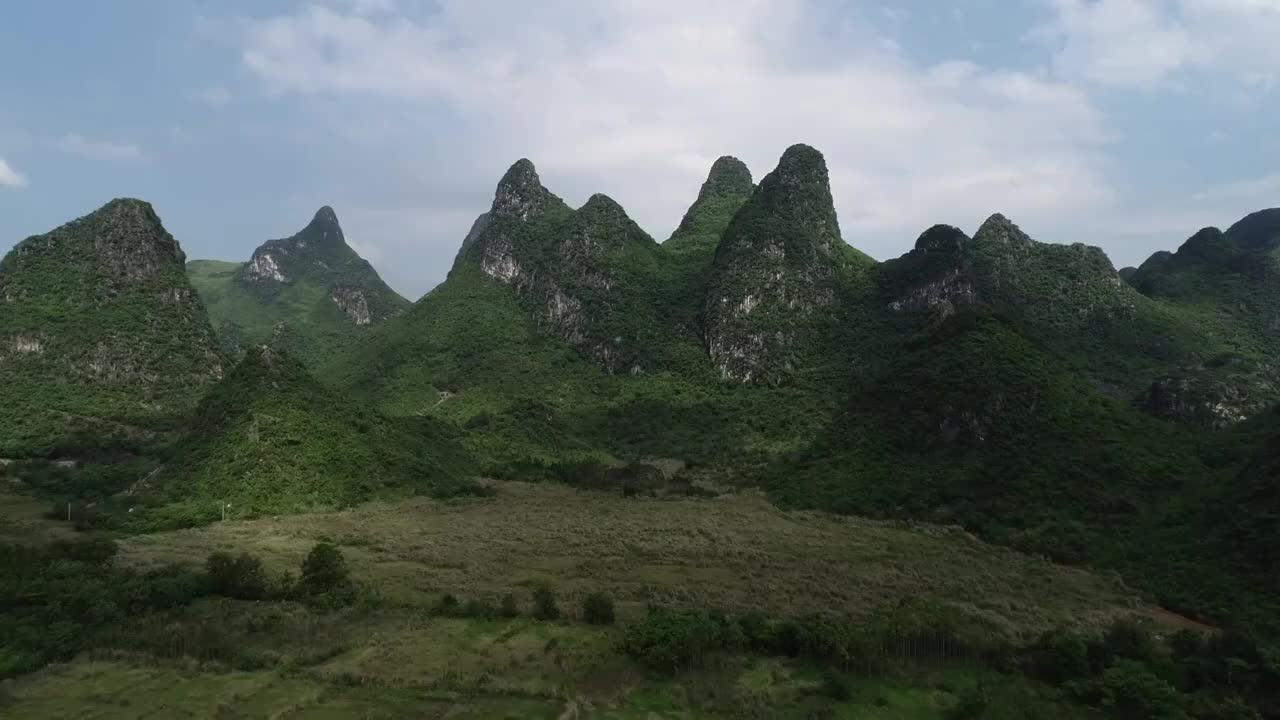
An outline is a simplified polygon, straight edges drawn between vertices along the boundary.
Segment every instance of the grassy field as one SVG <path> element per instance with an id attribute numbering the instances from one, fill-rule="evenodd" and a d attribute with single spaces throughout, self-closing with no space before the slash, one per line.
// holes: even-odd
<path id="1" fill-rule="evenodd" d="M 1153 609 L 1113 579 L 980 543 L 960 530 L 780 510 L 753 492 L 710 498 L 628 498 L 551 484 L 498 483 L 491 497 L 370 503 L 344 512 L 226 521 L 195 529 L 120 538 L 120 564 L 146 569 L 173 562 L 199 566 L 212 550 L 247 551 L 262 558 L 271 572 L 296 571 L 303 555 L 319 540 L 337 543 L 360 581 L 382 601 L 321 614 L 295 602 L 260 603 L 209 597 L 184 610 L 139 618 L 99 649 L 0 686 L 0 716 L 40 718 L 577 718 L 640 719 L 803 718 L 942 719 L 984 675 L 975 667 L 915 668 L 903 675 L 848 676 L 848 696 L 834 699 L 823 692 L 823 674 L 810 664 L 773 657 L 729 656 L 668 681 L 652 676 L 617 649 L 621 632 L 651 604 L 785 617 L 811 612 L 866 618 L 909 602 L 940 604 L 1014 637 L 1061 625 L 1092 629 L 1125 614 L 1154 614 Z M 46 540 L 69 533 L 63 524 L 41 517 L 47 506 L 11 497 L 1 504 L 0 537 Z M 988 681 L 993 703 L 1044 710 L 1040 717 L 1093 717 L 1087 710 L 1057 705 L 1020 677 L 1000 675 Z M 520 599 L 522 618 L 489 620 L 438 617 L 429 610 L 445 592 L 494 604 L 508 592 Z M 602 627 L 579 623 L 581 598 L 598 589 L 617 599 L 621 625 Z M 544 584 L 553 588 L 567 620 L 545 623 L 529 619 L 531 589 Z"/>
<path id="2" fill-rule="evenodd" d="M 219 673 L 144 666 L 116 661 L 87 660 L 48 668 L 0 691 L 0 712 L 16 717 L 56 720 L 123 720 L 127 718 L 320 720 L 424 718 L 459 720 L 726 720 L 737 718 L 856 720 L 943 720 L 965 692 L 981 682 L 991 688 L 992 705 L 1008 704 L 1022 714 L 995 713 L 983 717 L 1082 719 L 1099 717 L 1086 708 L 1061 705 L 1040 697 L 1034 688 L 1009 679 L 952 671 L 900 680 L 882 678 L 854 680 L 849 699 L 833 703 L 820 695 L 821 681 L 815 673 L 778 660 L 755 660 L 699 673 L 680 682 L 657 682 L 631 687 L 615 699 L 579 695 L 563 698 L 479 690 L 461 692 L 420 687 L 330 683 L 298 673 L 232 671 Z"/>
<path id="3" fill-rule="evenodd" d="M 437 501 L 421 497 L 393 503 L 374 502 L 343 512 L 224 522 L 205 527 L 122 539 L 122 562 L 144 568 L 172 562 L 201 564 L 212 550 L 249 551 L 275 570 L 296 569 L 304 553 L 321 539 L 339 545 L 357 576 L 395 606 L 428 607 L 445 593 L 495 602 L 507 592 L 527 599 L 530 588 L 549 583 L 567 610 L 587 593 L 601 589 L 616 598 L 622 618 L 638 616 L 651 604 L 786 616 L 816 611 L 860 618 L 908 599 L 944 603 L 1015 633 L 1058 626 L 1100 626 L 1120 614 L 1142 609 L 1142 603 L 1116 581 L 981 543 L 956 528 L 908 525 L 777 509 L 759 496 L 747 492 L 713 499 L 629 499 L 552 484 L 500 483 L 493 497 Z"/>

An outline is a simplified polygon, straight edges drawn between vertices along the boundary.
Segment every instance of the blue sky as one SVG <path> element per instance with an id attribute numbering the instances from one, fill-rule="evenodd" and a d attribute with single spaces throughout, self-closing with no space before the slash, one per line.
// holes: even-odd
<path id="1" fill-rule="evenodd" d="M 733 153 L 762 177 L 789 143 L 808 142 L 826 153 L 845 240 L 881 259 L 902 254 L 931 223 L 948 222 L 971 232 L 990 212 L 1004 212 L 1038 240 L 1100 244 L 1119 266 L 1138 263 L 1152 251 L 1174 247 L 1204 224 L 1225 226 L 1251 210 L 1280 205 L 1280 0 L 876 0 L 841 2 L 834 0 L 620 0 L 612 2 L 481 0 L 123 0 L 111 3 L 30 0 L 6 3 L 0 33 L 0 251 L 123 195 L 150 200 L 191 258 L 245 259 L 260 242 L 296 232 L 325 203 L 336 208 L 349 240 L 405 295 L 415 298 L 441 280 L 473 217 L 487 208 L 496 179 L 518 157 L 532 158 L 548 186 L 574 205 L 599 191 L 614 197 L 659 241 L 671 233 L 716 156 Z"/>

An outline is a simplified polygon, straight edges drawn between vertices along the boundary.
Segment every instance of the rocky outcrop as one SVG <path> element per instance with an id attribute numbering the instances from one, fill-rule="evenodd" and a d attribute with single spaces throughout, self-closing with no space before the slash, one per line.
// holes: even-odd
<path id="1" fill-rule="evenodd" d="M 1248 392 L 1242 388 L 1216 380 L 1204 374 L 1191 375 L 1169 375 L 1157 379 L 1139 400 L 1140 407 L 1150 414 L 1194 427 L 1209 428 L 1224 428 L 1246 419 L 1263 408 L 1265 404 L 1250 400 Z"/>
<path id="2" fill-rule="evenodd" d="M 882 290 L 888 309 L 900 313 L 928 312 L 944 318 L 963 306 L 998 306 L 1014 316 L 1027 316 L 1048 329 L 1082 329 L 1101 317 L 1108 321 L 1131 316 L 1137 296 L 1122 280 L 1101 248 L 1081 244 L 1059 245 L 1036 242 L 1006 217 L 997 213 L 988 218 L 971 239 L 955 227 L 938 224 L 921 235 L 911 253 L 885 264 L 880 273 Z"/>
<path id="3" fill-rule="evenodd" d="M 336 214 L 330 206 L 322 206 L 305 228 L 291 237 L 269 241 L 257 248 L 241 273 L 242 281 L 252 284 L 288 283 L 313 275 L 337 272 L 340 265 L 352 263 L 353 259 L 363 263 L 347 244 Z"/>
<path id="4" fill-rule="evenodd" d="M 371 321 L 367 299 L 362 288 L 350 286 L 335 286 L 331 291 L 330 298 L 344 314 L 356 325 L 368 325 Z"/>
<path id="5" fill-rule="evenodd" d="M 511 287 L 542 331 L 564 340 L 609 372 L 640 371 L 638 339 L 629 327 L 643 320 L 635 316 L 653 312 L 644 306 L 644 298 L 614 292 L 621 278 L 634 270 L 625 258 L 633 250 L 643 253 L 656 252 L 656 243 L 629 218 L 620 204 L 602 194 L 593 195 L 580 209 L 572 210 L 542 185 L 533 164 L 523 158 L 511 167 L 497 185 L 491 209 L 477 220 L 460 249 L 451 276 L 463 267 L 474 267 L 489 280 Z"/>
<path id="6" fill-rule="evenodd" d="M 280 268 L 280 264 L 272 252 L 259 249 L 253 256 L 245 269 L 244 276 L 246 280 L 253 282 L 271 281 L 284 283 L 288 280 Z M 277 252 L 288 253 L 283 250 Z"/>
<path id="7" fill-rule="evenodd" d="M 1280 374 L 1274 364 L 1251 362 L 1237 355 L 1225 355 L 1200 365 L 1180 368 L 1157 378 L 1139 397 L 1138 404 L 1145 412 L 1196 428 L 1224 428 L 1263 413 L 1271 406 L 1280 382 Z"/>
<path id="8" fill-rule="evenodd" d="M 833 277 L 837 244 L 842 242 L 830 191 L 826 162 L 818 151 L 806 145 L 794 145 L 785 152 L 775 170 L 763 178 L 759 186 L 734 217 L 717 248 L 703 305 L 703 338 L 708 355 L 723 379 L 741 382 L 779 383 L 791 372 L 811 334 L 813 317 L 834 303 Z"/>

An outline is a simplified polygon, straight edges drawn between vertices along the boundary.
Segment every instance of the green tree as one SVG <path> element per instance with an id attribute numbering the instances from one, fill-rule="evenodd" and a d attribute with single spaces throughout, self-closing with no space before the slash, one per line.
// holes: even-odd
<path id="1" fill-rule="evenodd" d="M 519 616 L 520 612 L 517 598 L 512 594 L 507 594 L 501 599 L 500 616 L 508 618 L 514 618 Z"/>
<path id="2" fill-rule="evenodd" d="M 301 585 L 305 593 L 311 595 L 342 595 L 348 593 L 352 586 L 349 569 L 341 552 L 330 543 L 319 543 L 308 553 L 302 565 Z"/>
<path id="3" fill-rule="evenodd" d="M 554 620 L 560 618 L 560 612 L 554 594 L 549 587 L 541 586 L 534 591 L 533 596 L 533 617 L 540 620 Z"/>
<path id="4" fill-rule="evenodd" d="M 210 554 L 206 562 L 206 569 L 213 592 L 229 597 L 248 600 L 262 599 L 267 593 L 268 584 L 265 571 L 260 561 L 246 552 L 234 557 L 228 553 L 218 551 Z"/>
<path id="5" fill-rule="evenodd" d="M 594 592 L 587 595 L 583 601 L 583 618 L 588 623 L 601 625 L 612 624 L 615 619 L 614 603 L 609 596 L 601 592 Z"/>

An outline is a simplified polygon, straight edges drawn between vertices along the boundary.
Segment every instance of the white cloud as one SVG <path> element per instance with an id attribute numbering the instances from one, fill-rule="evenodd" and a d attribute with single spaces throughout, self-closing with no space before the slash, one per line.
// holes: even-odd
<path id="1" fill-rule="evenodd" d="M 54 147 L 60 151 L 65 153 L 93 159 L 106 160 L 134 160 L 142 158 L 142 151 L 137 145 L 89 138 L 77 133 L 69 133 L 54 142 Z"/>
<path id="2" fill-rule="evenodd" d="M 28 185 L 27 179 L 16 171 L 2 158 L 0 158 L 0 188 L 22 188 Z"/>
<path id="3" fill-rule="evenodd" d="M 1106 87 L 1153 89 L 1179 83 L 1187 73 L 1211 73 L 1253 91 L 1269 91 L 1280 77 L 1280 44 L 1274 40 L 1280 32 L 1280 3 L 1276 0 L 1049 0 L 1054 20 L 1037 34 L 1052 38 L 1058 45 L 1054 66 L 1062 75 L 1084 78 Z"/>
<path id="4" fill-rule="evenodd" d="M 1002 211 L 1025 223 L 1064 221 L 1107 202 L 1112 193 L 1104 176 L 1102 151 L 1107 141 L 1102 118 L 1086 94 L 1064 82 L 958 61 L 925 66 L 910 62 L 861 18 L 841 18 L 838 36 L 804 4 L 765 0 L 688 3 L 631 0 L 588 5 L 568 0 L 540 4 L 536 13 L 522 3 L 443 0 L 432 13 L 359 14 L 339 5 L 312 5 L 293 14 L 242 22 L 244 66 L 275 95 L 301 97 L 316 110 L 312 118 L 358 143 L 377 143 L 382 136 L 422 185 L 465 184 L 477 201 L 440 210 L 441 223 L 406 223 L 402 235 L 441 245 L 432 255 L 438 277 L 501 172 L 518 156 L 533 158 L 551 189 L 578 203 L 593 191 L 609 192 L 660 240 L 675 226 L 716 155 L 735 154 L 747 161 L 757 178 L 771 169 L 787 144 L 806 141 L 827 155 L 845 239 L 875 254 L 896 253 L 930 223 L 941 220 L 974 228 L 989 212 Z M 413 200 L 400 207 L 415 218 Z M 893 244 L 867 242 L 892 236 Z"/>

